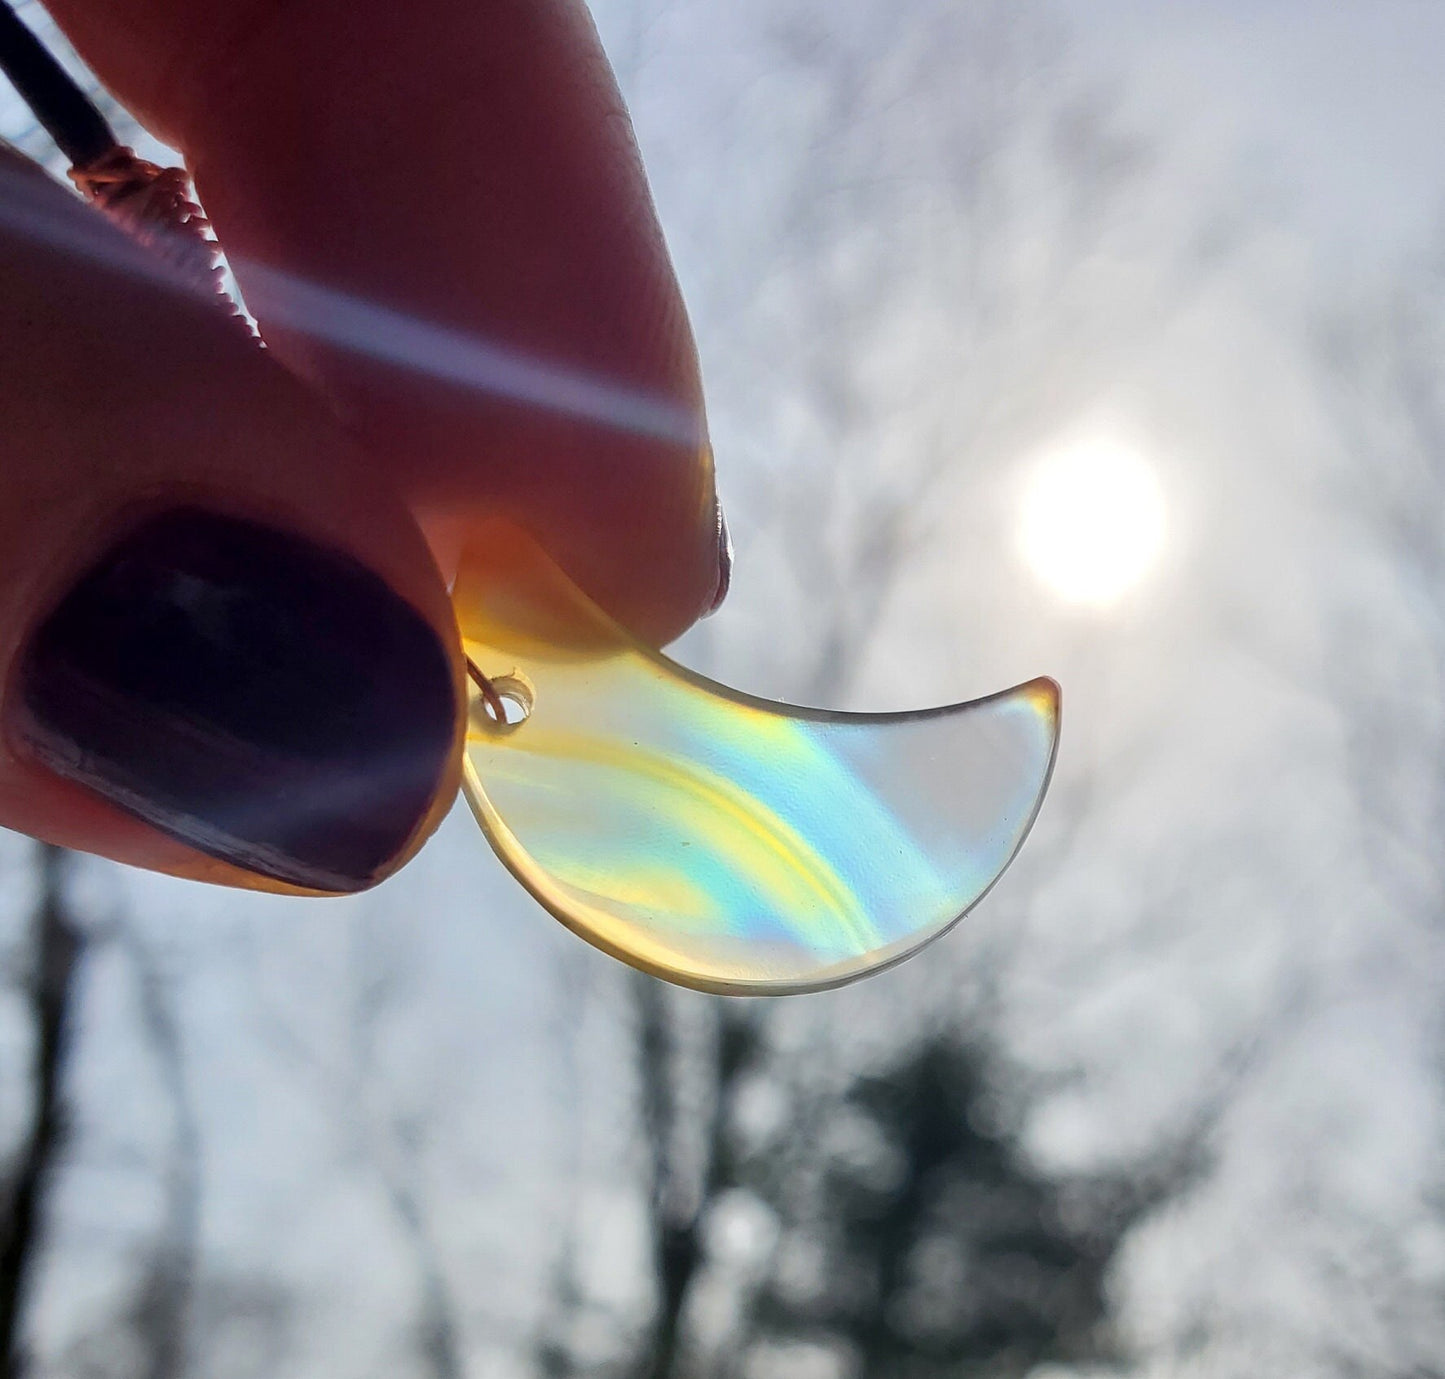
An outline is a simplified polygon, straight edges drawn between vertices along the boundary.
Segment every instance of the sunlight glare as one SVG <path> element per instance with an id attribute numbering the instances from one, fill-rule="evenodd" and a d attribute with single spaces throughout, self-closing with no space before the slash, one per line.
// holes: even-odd
<path id="1" fill-rule="evenodd" d="M 1137 451 L 1113 441 L 1096 440 L 1070 445 L 1049 453 L 1038 463 L 1029 480 L 1023 502 L 1020 542 L 1025 560 L 1045 585 L 1068 602 L 1105 606 L 1139 584 L 1158 559 L 1163 546 L 1165 523 L 1164 497 L 1154 470 Z"/>

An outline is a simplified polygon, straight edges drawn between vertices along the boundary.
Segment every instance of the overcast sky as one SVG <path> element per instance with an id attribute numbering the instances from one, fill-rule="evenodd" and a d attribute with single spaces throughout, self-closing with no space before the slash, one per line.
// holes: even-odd
<path id="1" fill-rule="evenodd" d="M 1162 127 L 1177 125 L 1226 142 L 1296 196 L 1300 215 L 1326 246 L 1374 252 L 1404 247 L 1438 221 L 1445 173 L 1445 156 L 1437 136 L 1442 106 L 1439 60 L 1445 48 L 1445 9 L 1431 0 L 1324 0 L 1169 0 L 1074 0 L 1061 6 L 1084 53 L 1124 73 L 1136 109 L 1156 114 Z"/>

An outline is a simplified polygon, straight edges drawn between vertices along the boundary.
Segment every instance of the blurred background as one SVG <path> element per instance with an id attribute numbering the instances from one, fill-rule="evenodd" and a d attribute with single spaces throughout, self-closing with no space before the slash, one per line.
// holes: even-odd
<path id="1" fill-rule="evenodd" d="M 1035 833 L 1015 866 L 963 927 L 901 968 L 843 992 L 771 1002 L 706 999 L 635 976 L 565 933 L 510 882 L 461 808 L 406 873 L 365 897 L 321 904 L 211 891 L 0 838 L 0 1140 L 8 1190 L 0 1247 L 0 1341 L 37 1375 L 90 1379 L 774 1379 L 1152 1376 L 1425 1379 L 1445 1374 L 1445 923 L 1445 86 L 1445 8 L 1424 0 L 1037 0 L 596 0 L 697 329 L 738 570 L 725 612 L 679 644 L 679 659 L 749 691 L 842 708 L 893 708 L 964 699 L 1049 672 L 1066 687 L 1060 768 Z M 0 132 L 44 158 L 48 147 L 6 90 Z"/>

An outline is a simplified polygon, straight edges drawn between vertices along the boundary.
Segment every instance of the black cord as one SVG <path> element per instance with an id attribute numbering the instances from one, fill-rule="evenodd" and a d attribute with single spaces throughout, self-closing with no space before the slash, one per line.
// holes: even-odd
<path id="1" fill-rule="evenodd" d="M 102 113 L 15 12 L 7 0 L 0 0 L 0 68 L 72 165 L 81 168 L 91 165 L 117 145 L 116 137 Z"/>

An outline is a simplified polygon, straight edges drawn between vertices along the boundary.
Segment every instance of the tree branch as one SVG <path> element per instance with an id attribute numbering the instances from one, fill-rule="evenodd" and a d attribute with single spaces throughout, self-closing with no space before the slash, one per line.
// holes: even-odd
<path id="1" fill-rule="evenodd" d="M 41 1211 L 49 1177 L 66 1138 L 60 1087 L 68 1049 L 68 1018 L 75 976 L 84 941 L 68 909 L 64 883 L 69 854 L 51 844 L 40 844 L 37 861 L 41 888 L 33 919 L 33 956 L 27 996 L 36 1036 L 33 1109 L 30 1130 L 20 1152 L 5 1219 L 0 1224 L 0 1360 L 8 1377 L 22 1374 L 26 1362 L 20 1332 L 28 1286 L 41 1242 Z"/>

